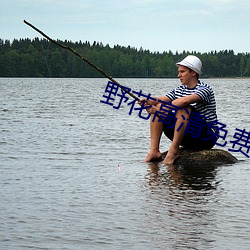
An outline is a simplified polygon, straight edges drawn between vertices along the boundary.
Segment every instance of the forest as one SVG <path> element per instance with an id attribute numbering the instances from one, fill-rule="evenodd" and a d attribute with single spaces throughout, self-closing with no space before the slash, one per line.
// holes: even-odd
<path id="1" fill-rule="evenodd" d="M 213 51 L 203 53 L 192 51 L 173 52 L 169 50 L 165 52 L 151 52 L 142 48 L 138 49 L 130 46 L 124 46 L 116 45 L 111 48 L 108 44 L 104 45 L 100 42 L 94 42 L 91 44 L 87 41 L 83 42 L 61 41 L 57 41 L 72 48 L 85 57 L 108 74 L 115 78 L 130 77 L 137 78 L 169 78 L 177 76 L 177 70 L 175 63 L 183 59 L 186 55 L 191 54 L 198 56 L 202 60 L 203 66 L 203 73 L 202 77 L 250 77 L 250 52 L 235 54 L 233 50 Z M 59 47 L 45 39 L 36 38 L 32 39 L 25 39 L 14 39 L 13 41 L 0 39 L 0 77 L 48 77 L 79 78 L 102 77 L 100 73 L 69 51 Z"/>

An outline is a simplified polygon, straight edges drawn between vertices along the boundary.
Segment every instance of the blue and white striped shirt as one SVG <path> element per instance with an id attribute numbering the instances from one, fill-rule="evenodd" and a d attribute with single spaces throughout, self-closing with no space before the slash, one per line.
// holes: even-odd
<path id="1" fill-rule="evenodd" d="M 217 116 L 216 111 L 216 103 L 214 94 L 213 89 L 209 85 L 204 83 L 200 81 L 198 81 L 198 83 L 195 87 L 191 89 L 186 86 L 187 85 L 182 85 L 174 89 L 165 95 L 172 101 L 173 101 L 178 98 L 187 96 L 192 94 L 196 94 L 200 97 L 202 101 L 198 103 L 193 103 L 189 105 L 193 106 L 201 115 L 206 117 L 206 123 L 215 122 L 215 127 L 216 125 Z"/>

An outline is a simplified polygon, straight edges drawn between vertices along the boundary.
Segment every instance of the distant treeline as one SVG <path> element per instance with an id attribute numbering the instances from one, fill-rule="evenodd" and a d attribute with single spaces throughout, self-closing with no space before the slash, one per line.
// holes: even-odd
<path id="1" fill-rule="evenodd" d="M 235 54 L 233 50 L 213 51 L 206 53 L 193 52 L 184 51 L 180 53 L 171 51 L 160 53 L 128 46 L 128 47 L 117 45 L 112 48 L 108 45 L 104 45 L 98 42 L 91 44 L 88 41 L 84 42 L 58 41 L 76 50 L 78 53 L 83 55 L 100 68 L 113 77 L 177 77 L 177 70 L 175 63 L 183 59 L 186 55 L 191 54 L 197 55 L 203 61 L 203 77 L 250 77 L 250 53 L 241 53 Z M 13 41 L 0 39 L 0 77 L 82 77 L 101 77 L 102 75 L 72 53 L 57 46 L 45 39 L 34 38 L 36 39 L 14 39 Z"/>

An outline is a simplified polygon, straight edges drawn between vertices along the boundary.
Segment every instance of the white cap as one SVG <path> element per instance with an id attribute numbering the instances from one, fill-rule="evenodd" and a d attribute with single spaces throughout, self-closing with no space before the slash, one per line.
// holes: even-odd
<path id="1" fill-rule="evenodd" d="M 180 62 L 176 63 L 176 66 L 184 66 L 191 69 L 200 75 L 202 74 L 201 67 L 202 69 L 202 64 L 201 60 L 197 57 L 193 55 L 189 55 Z"/>

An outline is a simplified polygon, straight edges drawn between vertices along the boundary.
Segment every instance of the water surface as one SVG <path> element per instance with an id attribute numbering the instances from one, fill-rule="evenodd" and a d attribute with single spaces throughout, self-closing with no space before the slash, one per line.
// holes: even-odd
<path id="1" fill-rule="evenodd" d="M 100 102 L 103 98 L 108 79 L 7 79 L 1 78 L 0 83 L 0 198 L 0 249 L 249 249 L 250 241 L 250 199 L 249 193 L 250 173 L 249 158 L 238 152 L 232 153 L 240 160 L 236 165 L 208 166 L 167 167 L 161 164 L 148 164 L 142 162 L 149 148 L 149 122 L 138 117 L 138 110 L 129 115 L 131 98 L 118 109 Z M 250 86 L 250 79 L 209 79 L 205 81 L 213 87 L 217 98 L 219 121 L 227 125 L 228 135 L 226 148 L 216 147 L 227 150 L 233 146 L 228 142 L 233 139 L 235 128 L 250 130 L 249 96 Z M 179 84 L 178 79 L 119 79 L 121 83 L 135 91 L 143 90 L 144 94 L 161 95 Z M 167 150 L 170 144 L 166 138 L 161 145 L 161 150 Z"/>

